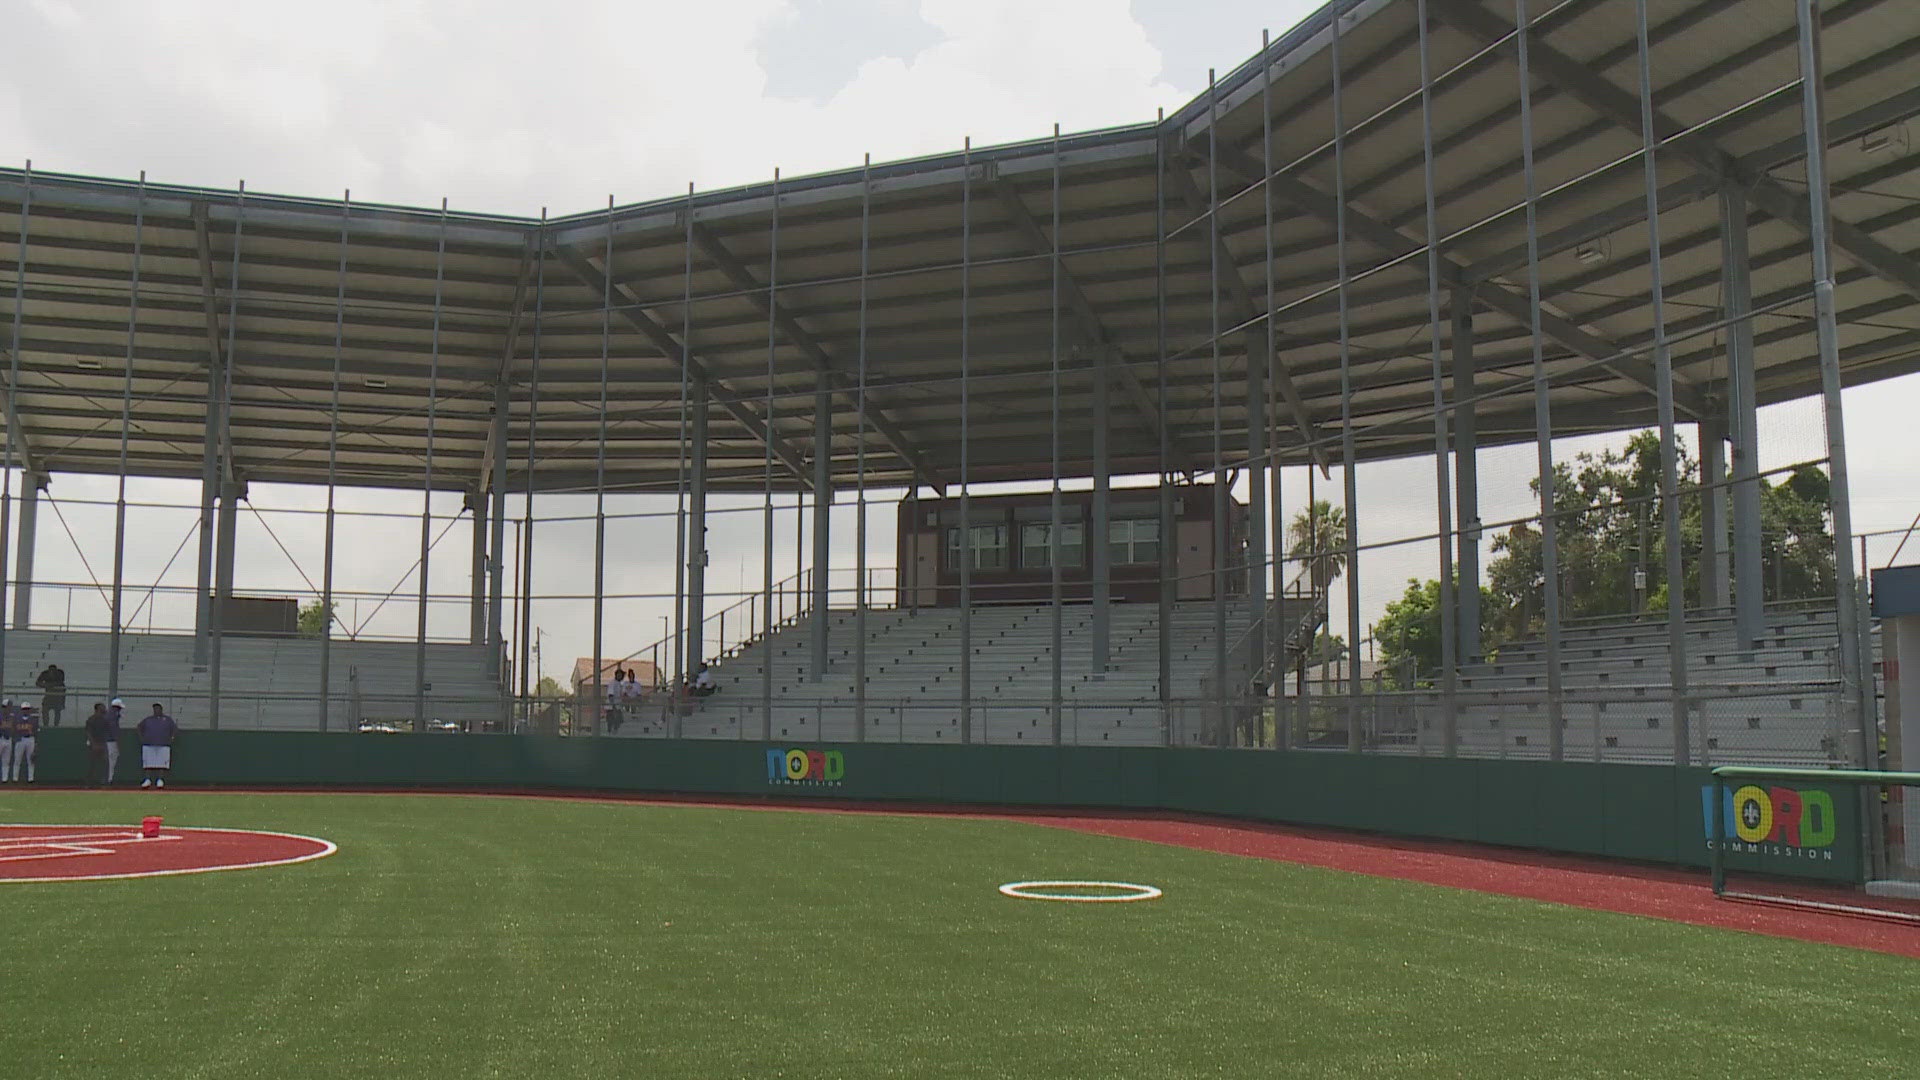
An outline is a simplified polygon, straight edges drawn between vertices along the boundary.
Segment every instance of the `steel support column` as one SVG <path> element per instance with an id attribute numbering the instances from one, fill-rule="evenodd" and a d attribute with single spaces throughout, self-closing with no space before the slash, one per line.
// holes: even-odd
<path id="1" fill-rule="evenodd" d="M 31 610 L 37 541 L 37 510 L 40 493 L 49 487 L 49 477 L 44 473 L 25 472 L 23 476 L 16 542 L 13 625 L 14 629 L 28 629 L 31 624 Z"/>
<path id="2" fill-rule="evenodd" d="M 4 456 L 0 461 L 0 691 L 6 690 L 5 665 L 6 597 L 9 586 L 8 569 L 9 554 L 7 542 L 12 523 L 12 478 L 16 460 L 30 460 L 31 449 L 19 424 L 16 402 L 20 378 L 20 352 L 24 321 L 24 288 L 31 228 L 33 193 L 31 160 L 26 163 L 19 215 L 19 232 L 15 250 L 16 272 L 13 292 L 12 319 L 6 378 Z"/>
<path id="3" fill-rule="evenodd" d="M 960 742 L 971 743 L 972 727 L 972 569 L 973 556 L 970 490 L 969 485 L 971 411 L 970 342 L 972 210 L 971 206 L 972 182 L 971 147 L 969 138 L 963 142 L 963 169 L 961 203 L 960 391 L 959 536 L 960 590 L 959 731 Z"/>
<path id="4" fill-rule="evenodd" d="M 1530 320 L 1539 491 L 1548 736 L 1549 759 L 1557 761 L 1564 757 L 1563 676 L 1560 665 L 1561 637 L 1560 587 L 1557 542 L 1557 516 L 1549 380 L 1545 365 L 1542 317 L 1542 290 L 1538 222 L 1539 189 L 1535 168 L 1531 73 L 1529 59 L 1532 30 L 1525 0 L 1517 0 L 1516 30 L 1528 256 L 1528 308 Z"/>
<path id="5" fill-rule="evenodd" d="M 863 157 L 861 195 L 860 263 L 856 384 L 857 431 L 856 444 L 856 504 L 855 523 L 856 545 L 856 598 L 853 667 L 855 741 L 864 742 L 867 734 L 867 652 L 869 593 L 867 553 L 868 533 L 868 508 L 866 486 L 867 460 L 867 395 L 868 361 L 867 345 L 871 236 L 871 154 Z"/>
<path id="6" fill-rule="evenodd" d="M 468 494 L 467 503 L 472 515 L 471 551 L 470 628 L 469 640 L 471 645 L 478 646 L 486 641 L 487 545 L 489 534 L 489 501 L 485 492 L 476 490 Z"/>
<path id="7" fill-rule="evenodd" d="M 1108 349 L 1094 349 L 1092 393 L 1093 421 L 1091 436 L 1093 487 L 1090 522 L 1084 537 L 1092 582 L 1091 641 L 1090 669 L 1096 681 L 1104 678 L 1109 666 L 1111 626 L 1111 492 L 1110 423 L 1111 375 L 1108 365 Z"/>
<path id="8" fill-rule="evenodd" d="M 1698 601 L 1701 607 L 1712 610 L 1723 610 L 1731 607 L 1731 553 L 1727 544 L 1728 494 L 1726 482 L 1726 425 L 1724 421 L 1702 421 L 1697 427 L 1702 475 L 1701 509 L 1700 594 Z"/>
<path id="9" fill-rule="evenodd" d="M 1247 460 L 1248 507 L 1246 517 L 1246 573 L 1248 654 L 1251 671 L 1263 687 L 1270 685 L 1268 641 L 1265 624 L 1268 604 L 1267 576 L 1267 416 L 1267 357 L 1249 353 L 1246 372 Z M 1264 694 L 1249 687 L 1255 719 L 1249 745 L 1264 745 L 1260 717 L 1265 705 Z"/>
<path id="10" fill-rule="evenodd" d="M 1476 407 L 1473 300 L 1471 291 L 1463 289 L 1454 291 L 1451 308 L 1452 319 L 1453 387 L 1455 405 L 1453 423 L 1455 470 L 1458 586 L 1457 593 L 1458 630 L 1456 646 L 1461 663 L 1475 663 L 1480 656 L 1482 627 L 1480 547 L 1482 532 L 1478 503 Z"/>
<path id="11" fill-rule="evenodd" d="M 1432 393 L 1439 590 L 1439 610 L 1443 613 L 1457 611 L 1456 581 L 1449 529 L 1453 526 L 1448 455 L 1448 416 L 1444 386 L 1445 366 L 1442 338 L 1440 291 L 1443 283 L 1439 257 L 1439 237 L 1429 30 L 1425 0 L 1418 0 L 1423 142 L 1423 161 Z M 1458 624 L 1442 615 L 1440 628 L 1441 642 L 1440 675 L 1442 698 L 1441 734 L 1444 754 L 1451 757 L 1456 751 L 1457 729 Z"/>
<path id="12" fill-rule="evenodd" d="M 1353 402 L 1349 254 L 1347 249 L 1349 204 L 1345 176 L 1345 120 L 1341 52 L 1342 16 L 1335 14 L 1329 34 L 1332 81 L 1333 152 L 1336 202 L 1335 217 L 1341 409 L 1341 456 L 1345 526 L 1342 548 L 1346 582 L 1347 640 L 1346 719 L 1347 751 L 1356 754 L 1362 749 L 1359 704 L 1361 681 L 1361 657 L 1360 574 L 1357 536 L 1359 523 Z M 1318 526 L 1313 529 L 1317 548 Z"/>
<path id="13" fill-rule="evenodd" d="M 1174 495 L 1171 481 L 1172 453 L 1167 402 L 1168 296 L 1166 265 L 1166 241 L 1167 145 L 1165 139 L 1156 139 L 1155 178 L 1155 216 L 1156 394 L 1158 442 L 1157 464 L 1158 526 L 1162 541 L 1159 547 L 1157 586 L 1157 677 L 1162 713 L 1162 742 L 1169 746 L 1184 741 L 1184 733 L 1176 732 L 1171 681 L 1173 604 L 1178 585 L 1176 577 Z M 1159 110 L 1158 120 L 1164 123 L 1164 110 Z"/>
<path id="14" fill-rule="evenodd" d="M 703 377 L 692 380 L 690 459 L 689 472 L 686 615 L 684 655 L 688 672 L 693 674 L 705 662 L 704 639 L 704 608 L 706 573 L 708 561 L 707 534 L 707 488 L 709 397 L 709 385 Z"/>
<path id="15" fill-rule="evenodd" d="M 1273 184 L 1263 184 L 1262 199 L 1265 346 L 1260 365 L 1249 354 L 1248 419 L 1250 430 L 1257 426 L 1261 432 L 1259 454 L 1250 454 L 1250 462 L 1264 467 L 1271 485 L 1271 500 L 1266 499 L 1258 479 L 1249 484 L 1253 496 L 1250 517 L 1263 530 L 1261 552 L 1254 569 L 1264 587 L 1269 562 L 1272 569 L 1273 600 L 1255 605 L 1256 618 L 1263 620 L 1261 658 L 1272 701 L 1275 749 L 1288 748 L 1290 727 L 1285 707 L 1286 635 L 1292 628 L 1281 624 L 1286 613 L 1284 563 L 1280 557 L 1285 544 L 1281 458 L 1278 453 L 1280 402 L 1278 386 L 1286 374 L 1279 361 L 1279 344 L 1274 310 L 1277 302 L 1275 273 Z M 1271 176 L 1274 172 L 1271 104 L 1272 64 L 1264 61 L 1271 45 L 1270 34 L 1263 29 L 1261 106 L 1262 120 L 1262 176 Z M 1264 396 L 1255 394 L 1254 379 L 1263 381 Z M 1171 543 L 1173 538 L 1163 535 L 1163 543 Z M 1273 449 L 1271 461 L 1264 456 Z"/>
<path id="16" fill-rule="evenodd" d="M 210 234 L 205 207 L 198 207 L 195 222 L 197 251 L 200 266 L 204 315 L 208 334 L 208 360 L 206 370 L 206 401 L 196 587 L 196 637 L 193 665 L 197 671 L 208 668 L 213 619 L 211 604 L 216 526 L 216 506 L 223 483 L 231 478 L 228 421 L 229 386 L 228 367 L 237 322 L 238 290 L 245 207 L 245 182 L 240 183 L 236 199 L 228 316 L 224 348 L 213 275 Z"/>
<path id="17" fill-rule="evenodd" d="M 1685 597 L 1678 465 L 1679 449 L 1675 423 L 1675 408 L 1671 353 L 1667 338 L 1657 162 L 1657 136 L 1653 114 L 1654 104 L 1651 49 L 1646 0 L 1637 0 L 1637 14 L 1643 166 L 1646 195 L 1650 281 L 1649 294 L 1654 336 L 1658 415 L 1660 430 L 1660 504 L 1663 516 L 1664 568 L 1668 598 L 1667 613 L 1672 719 L 1676 766 L 1690 763 L 1691 719 L 1685 639 Z"/>
<path id="18" fill-rule="evenodd" d="M 1842 680 L 1859 742 L 1857 752 L 1864 769 L 1877 766 L 1878 751 L 1869 645 L 1865 635 L 1866 619 L 1857 589 L 1843 407 L 1831 234 L 1832 224 L 1825 134 L 1824 87 L 1819 0 L 1797 0 L 1800 66 L 1807 161 L 1807 181 L 1816 328 L 1830 476 L 1830 502 L 1833 524 L 1838 632 Z M 1865 814 L 1871 870 L 1878 869 L 1882 856 L 1878 823 L 1872 814 Z M 1863 802 L 1871 796 L 1863 789 Z"/>
<path id="19" fill-rule="evenodd" d="M 1758 470 L 1758 449 L 1748 212 L 1745 190 L 1729 182 L 1721 189 L 1723 302 L 1727 328 L 1728 372 L 1728 427 L 1731 437 L 1733 591 L 1736 636 L 1743 647 L 1750 647 L 1761 637 L 1764 614 L 1763 547 Z"/>
<path id="20" fill-rule="evenodd" d="M 814 469 L 812 528 L 812 600 L 810 644 L 811 648 L 810 681 L 817 683 L 822 680 L 828 665 L 829 641 L 831 507 L 833 500 L 832 475 L 832 447 L 833 397 L 829 371 L 823 367 L 817 371 L 813 443 Z"/>
<path id="21" fill-rule="evenodd" d="M 140 292 L 140 275 L 143 252 L 146 175 L 142 170 L 135 219 L 135 235 L 131 273 L 127 346 L 122 384 L 119 449 L 116 477 L 117 483 L 109 628 L 109 652 L 107 678 L 107 699 L 117 697 L 122 648 L 127 506 L 126 494 L 131 420 L 132 386 L 137 354 Z"/>
<path id="22" fill-rule="evenodd" d="M 430 340 L 429 375 L 427 392 L 425 468 L 422 483 L 415 652 L 415 693 L 413 728 L 418 733 L 426 730 L 428 703 L 427 652 L 426 643 L 429 631 L 430 562 L 432 545 L 431 530 L 431 502 L 434 489 L 435 443 L 442 320 L 444 305 L 445 274 L 448 222 L 448 200 L 443 196 L 437 245 L 433 309 Z"/>
<path id="23" fill-rule="evenodd" d="M 222 681 L 224 617 L 233 594 L 238 502 L 246 497 L 246 485 L 237 481 L 229 481 L 221 485 L 216 517 L 216 544 L 213 588 L 208 629 L 209 678 L 208 723 L 211 729 L 220 728 Z"/>
<path id="24" fill-rule="evenodd" d="M 489 647 L 489 669 L 497 679 L 501 676 L 501 662 L 504 643 L 503 614 L 505 587 L 505 546 L 507 459 L 511 402 L 508 381 L 502 378 L 496 387 L 489 437 L 494 445 L 491 475 L 488 481 L 490 535 L 487 546 L 488 597 L 486 607 L 486 642 Z"/>
<path id="25" fill-rule="evenodd" d="M 332 642 L 337 526 L 336 499 L 339 439 L 339 409 L 346 310 L 348 256 L 350 242 L 351 189 L 343 191 L 337 264 L 335 326 L 331 371 L 329 411 L 326 503 L 323 526 L 323 550 L 321 616 L 318 674 L 318 729 L 323 732 L 330 729 L 332 658 Z"/>

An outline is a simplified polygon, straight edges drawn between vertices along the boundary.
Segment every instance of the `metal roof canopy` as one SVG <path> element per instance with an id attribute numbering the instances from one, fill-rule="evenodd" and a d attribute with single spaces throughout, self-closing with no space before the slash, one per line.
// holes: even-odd
<path id="1" fill-rule="evenodd" d="M 1210 469 L 1216 417 L 1232 466 L 1246 447 L 1245 363 L 1265 355 L 1269 304 L 1265 199 L 1273 200 L 1272 316 L 1281 360 L 1274 446 L 1290 465 L 1339 455 L 1340 369 L 1330 5 L 1161 122 L 761 184 L 542 221 L 207 190 L 33 174 L 22 292 L 16 443 L 36 471 L 116 473 L 137 211 L 142 221 L 129 473 L 199 477 L 212 342 L 233 338 L 231 436 L 235 472 L 252 481 L 326 482 L 340 292 L 338 482 L 420 488 L 430 448 L 437 488 L 484 488 L 496 384 L 508 382 L 507 485 L 539 491 L 590 488 L 597 472 L 602 341 L 608 358 L 607 490 L 671 491 L 680 473 L 683 371 L 710 384 L 710 486 L 760 490 L 771 444 L 775 489 L 804 487 L 815 454 L 829 453 L 836 485 L 852 486 L 861 434 L 872 488 L 960 481 L 960 359 L 970 374 L 967 481 L 1037 480 L 1051 475 L 1051 368 L 1062 368 L 1062 430 L 1086 429 L 1095 366 L 1114 369 L 1115 472 L 1155 472 L 1163 404 L 1175 469 Z M 1428 282 L 1416 9 L 1411 0 L 1350 3 L 1340 36 L 1354 452 L 1363 460 L 1432 452 L 1428 288 L 1474 297 L 1481 444 L 1532 440 L 1532 344 L 1517 77 L 1510 10 L 1471 0 L 1430 0 L 1441 281 Z M 1759 400 L 1802 398 L 1819 388 L 1808 274 L 1794 11 L 1788 0 L 1650 0 L 1663 248 L 1679 418 L 1689 420 L 1724 399 L 1719 192 L 1735 184 L 1749 200 Z M 1537 14 L 1529 37 L 1543 327 L 1556 435 L 1619 430 L 1655 422 L 1633 0 L 1569 0 Z M 1843 367 L 1850 384 L 1920 369 L 1920 165 L 1903 123 L 1920 111 L 1920 6 L 1902 0 L 1832 3 L 1824 35 Z M 0 350 L 10 341 L 27 174 L 0 169 Z M 831 446 L 814 446 L 813 397 L 825 385 L 836 399 Z M 862 191 L 872 203 L 862 324 Z M 1064 474 L 1089 471 L 1087 447 L 1071 439 Z M 863 409 L 855 391 L 863 342 L 869 384 Z M 1163 289 L 1166 401 L 1160 402 Z"/>

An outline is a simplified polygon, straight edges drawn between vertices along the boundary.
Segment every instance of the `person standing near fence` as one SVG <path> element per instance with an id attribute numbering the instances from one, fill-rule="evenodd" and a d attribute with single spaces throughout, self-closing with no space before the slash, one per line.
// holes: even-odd
<path id="1" fill-rule="evenodd" d="M 11 753 L 0 779 L 9 782 L 35 782 L 36 774 L 35 762 L 39 721 L 31 705 L 25 705 L 18 710 L 11 722 Z"/>
<path id="2" fill-rule="evenodd" d="M 56 664 L 51 663 L 36 679 L 36 685 L 43 690 L 42 711 L 48 725 L 54 727 L 59 726 L 63 717 L 66 700 L 66 680 L 64 671 Z"/>
<path id="3" fill-rule="evenodd" d="M 109 787 L 114 782 L 120 750 L 124 709 L 123 699 L 115 698 L 110 702 L 107 712 L 106 771 L 105 782 Z"/>
<path id="4" fill-rule="evenodd" d="M 167 775 L 171 767 L 171 750 L 179 729 L 176 722 L 166 714 L 162 704 L 154 702 L 152 714 L 142 719 L 137 727 L 142 746 L 142 767 L 146 774 L 140 787 L 164 788 Z"/>
<path id="5" fill-rule="evenodd" d="M 87 754 L 86 787 L 106 785 L 110 781 L 110 771 L 108 767 L 109 717 L 107 704 L 97 702 L 84 724 Z"/>

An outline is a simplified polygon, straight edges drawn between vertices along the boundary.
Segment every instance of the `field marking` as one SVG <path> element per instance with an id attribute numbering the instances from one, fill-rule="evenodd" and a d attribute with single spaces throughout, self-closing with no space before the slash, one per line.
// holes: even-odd
<path id="1" fill-rule="evenodd" d="M 1048 880 L 1014 882 L 1001 885 L 998 891 L 1003 895 L 1019 899 L 1046 900 L 1066 902 L 1132 902 L 1157 899 L 1164 895 L 1162 890 L 1156 887 L 1126 882 Z M 1062 888 L 1099 888 L 1129 890 L 1134 891 L 1121 895 L 1065 895 L 1031 891 L 1038 889 L 1057 889 Z"/>
<path id="2" fill-rule="evenodd" d="M 265 861 L 110 874 L 74 875 L 32 878 L 0 877 L 0 885 L 15 884 L 116 880 L 195 874 L 290 865 L 324 858 L 338 851 L 337 845 L 322 838 L 290 833 L 261 830 L 209 827 L 175 827 L 173 833 L 220 833 L 271 837 L 304 841 L 320 845 L 320 850 L 288 858 Z M 96 826 L 71 824 L 17 823 L 0 823 L 0 827 L 73 829 L 100 828 Z M 36 837 L 17 837 L 21 841 L 43 839 Z M 145 843 L 145 838 L 131 837 Z M 163 831 L 161 839 L 167 838 Z"/>
<path id="3" fill-rule="evenodd" d="M 162 840 L 176 841 L 184 838 L 178 835 L 160 835 L 152 838 L 144 837 L 137 832 L 102 833 L 44 836 L 0 836 L 0 863 L 64 858 L 76 856 L 109 856 L 119 853 L 117 847 L 101 846 L 128 843 L 144 844 Z"/>

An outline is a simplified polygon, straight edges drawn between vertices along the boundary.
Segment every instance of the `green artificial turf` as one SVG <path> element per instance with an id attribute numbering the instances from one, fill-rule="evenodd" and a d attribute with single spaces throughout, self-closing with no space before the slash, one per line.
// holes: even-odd
<path id="1" fill-rule="evenodd" d="M 0 822 L 129 823 L 158 807 L 171 825 L 250 827 L 325 836 L 341 845 L 335 857 L 289 867 L 127 881 L 0 886 L 7 927 L 0 953 L 0 1077 L 337 1077 L 1466 1077 L 1901 1076 L 1920 1058 L 1920 965 L 1894 957 L 990 820 L 777 812 L 478 797 L 173 793 L 0 794 Z M 998 884 L 1028 878 L 1123 879 L 1165 888 L 1165 899 L 1135 904 L 1064 904 L 1001 898 Z"/>

